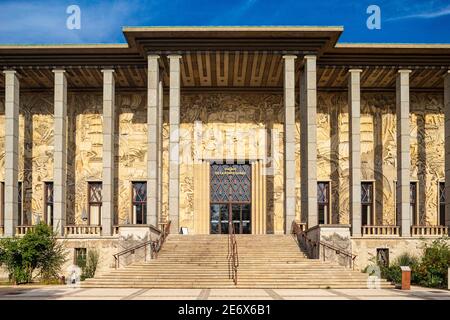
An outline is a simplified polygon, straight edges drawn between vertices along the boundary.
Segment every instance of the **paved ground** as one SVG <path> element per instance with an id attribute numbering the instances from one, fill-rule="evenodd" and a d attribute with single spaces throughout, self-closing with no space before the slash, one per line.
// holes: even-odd
<path id="1" fill-rule="evenodd" d="M 255 300 L 326 300 L 450 300 L 450 291 L 417 287 L 412 287 L 411 291 L 403 291 L 396 289 L 102 289 L 91 288 L 87 289 L 64 286 L 28 287 L 23 286 L 15 287 L 1 286 L 0 291 L 0 300 L 48 299 L 55 300 L 164 300 L 234 300 L 244 299 Z"/>

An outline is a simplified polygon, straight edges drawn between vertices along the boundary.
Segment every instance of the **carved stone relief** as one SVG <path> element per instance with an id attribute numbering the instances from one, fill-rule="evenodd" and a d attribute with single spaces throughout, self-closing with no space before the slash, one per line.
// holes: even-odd
<path id="1" fill-rule="evenodd" d="M 182 97 L 180 150 L 192 160 L 199 158 L 215 159 L 220 156 L 219 138 L 229 142 L 225 149 L 230 157 L 241 159 L 267 157 L 272 171 L 267 177 L 267 232 L 282 232 L 284 223 L 283 208 L 283 103 L 281 94 L 248 93 L 184 93 Z M 362 180 L 375 180 L 376 222 L 380 224 L 391 224 L 395 223 L 396 136 L 395 93 L 363 93 L 361 104 L 361 142 Z M 87 181 L 102 181 L 102 100 L 101 93 L 68 92 L 68 173 L 67 192 L 68 214 L 67 223 L 87 223 L 81 219 L 83 209 L 87 210 Z M 19 127 L 19 180 L 24 182 L 24 209 L 26 222 L 36 221 L 37 216 L 43 217 L 43 182 L 53 180 L 53 92 L 21 93 Z M 444 130 L 443 95 L 430 93 L 411 93 L 411 179 L 419 181 L 418 189 L 420 222 L 429 225 L 437 224 L 437 212 L 438 182 L 444 180 Z M 318 180 L 331 180 L 331 209 L 334 223 L 349 223 L 348 206 L 348 116 L 347 93 L 319 92 L 317 118 Z M 116 183 L 117 223 L 127 223 L 131 213 L 131 181 L 147 180 L 147 143 L 146 94 L 140 93 L 118 93 L 116 100 L 118 118 L 116 120 Z M 186 162 L 180 166 L 180 225 L 193 227 L 193 175 L 192 162 Z M 165 96 L 163 136 L 163 218 L 168 214 L 168 146 L 169 130 L 168 97 Z M 297 112 L 296 142 L 297 215 L 300 219 L 300 125 Z M 273 130 L 271 134 L 278 137 L 274 146 L 268 138 L 263 144 L 251 135 L 260 130 Z M 4 181 L 5 137 L 0 133 L 0 181 Z M 0 131 L 5 131 L 4 97 L 0 97 Z M 202 121 L 200 150 L 196 146 L 198 140 L 195 121 Z M 281 157 L 272 157 L 273 149 L 280 153 Z"/>

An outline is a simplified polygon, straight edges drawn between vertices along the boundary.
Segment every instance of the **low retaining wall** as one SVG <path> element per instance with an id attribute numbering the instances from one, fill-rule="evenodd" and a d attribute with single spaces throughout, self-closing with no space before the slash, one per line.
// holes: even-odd
<path id="1" fill-rule="evenodd" d="M 363 270 L 368 265 L 376 261 L 377 253 L 377 249 L 389 249 L 389 260 L 391 264 L 397 257 L 406 252 L 410 254 L 418 257 L 422 255 L 422 249 L 425 243 L 429 243 L 438 238 L 434 237 L 430 238 L 406 237 L 367 238 L 360 237 L 351 239 L 352 245 L 352 252 L 357 255 L 355 262 L 355 270 Z"/>

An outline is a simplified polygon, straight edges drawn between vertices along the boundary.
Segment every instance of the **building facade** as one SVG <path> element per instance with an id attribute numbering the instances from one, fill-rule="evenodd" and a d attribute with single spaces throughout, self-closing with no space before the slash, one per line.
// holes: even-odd
<path id="1" fill-rule="evenodd" d="M 430 239 L 447 234 L 450 221 L 450 45 L 338 44 L 341 27 L 157 27 L 151 28 L 123 28 L 127 44 L 105 45 L 0 46 L 0 65 L 3 69 L 0 98 L 0 235 L 11 236 L 23 234 L 39 221 L 46 221 L 73 248 L 100 245 L 108 256 L 118 250 L 121 229 L 151 225 L 160 226 L 171 220 L 171 233 L 206 234 L 227 233 L 230 220 L 237 233 L 262 234 L 290 234 L 293 221 L 303 224 L 306 230 L 320 230 L 319 237 L 349 238 L 349 249 L 358 255 L 361 269 L 378 250 L 388 248 L 398 255 L 406 250 L 417 250 L 423 237 Z"/>

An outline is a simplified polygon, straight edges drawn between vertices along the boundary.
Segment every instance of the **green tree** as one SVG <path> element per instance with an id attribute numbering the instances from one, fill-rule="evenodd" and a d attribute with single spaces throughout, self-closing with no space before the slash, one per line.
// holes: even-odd
<path id="1" fill-rule="evenodd" d="M 9 278 L 12 283 L 18 284 L 31 282 L 35 276 L 40 278 L 45 282 L 49 282 L 58 278 L 62 266 L 66 260 L 66 253 L 64 249 L 64 243 L 57 241 L 56 236 L 51 227 L 44 223 L 40 223 L 32 230 L 22 237 L 0 239 L 0 266 L 4 266 L 9 274 Z"/>
<path id="2" fill-rule="evenodd" d="M 423 248 L 423 255 L 422 260 L 417 271 L 419 284 L 428 287 L 446 288 L 448 281 L 448 269 L 450 265 L 450 248 L 448 242 L 448 238 L 435 239 L 431 244 L 425 244 Z"/>

